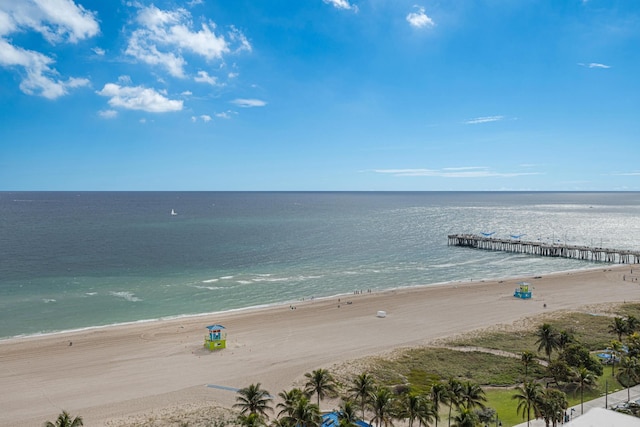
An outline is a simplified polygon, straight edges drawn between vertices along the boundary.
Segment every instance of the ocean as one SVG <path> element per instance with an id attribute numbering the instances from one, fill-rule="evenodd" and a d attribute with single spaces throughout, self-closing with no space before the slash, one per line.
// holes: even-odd
<path id="1" fill-rule="evenodd" d="M 494 237 L 521 235 L 523 240 L 538 240 L 640 251 L 640 193 L 634 192 L 139 192 L 0 192 L 0 339 L 249 308 L 368 291 L 505 277 L 530 276 L 602 266 L 581 260 L 549 258 L 447 246 L 448 234 L 495 232 Z"/>

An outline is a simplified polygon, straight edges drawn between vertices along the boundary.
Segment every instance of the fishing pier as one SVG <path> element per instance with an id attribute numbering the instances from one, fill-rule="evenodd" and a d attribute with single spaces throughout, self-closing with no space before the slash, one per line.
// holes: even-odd
<path id="1" fill-rule="evenodd" d="M 617 263 L 624 264 L 636 264 L 640 263 L 640 251 L 635 251 L 553 243 L 548 243 L 537 241 L 528 241 L 517 239 L 505 239 L 489 237 L 471 234 L 456 234 L 448 236 L 448 245 L 496 251 L 500 251 L 518 253 L 541 256 L 570 258 L 595 262 Z"/>

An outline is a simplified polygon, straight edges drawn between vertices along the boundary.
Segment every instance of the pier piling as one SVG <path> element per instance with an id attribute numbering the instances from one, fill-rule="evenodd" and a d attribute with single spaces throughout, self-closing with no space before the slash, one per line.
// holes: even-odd
<path id="1" fill-rule="evenodd" d="M 528 241 L 517 239 L 503 239 L 483 236 L 472 234 L 456 234 L 448 236 L 448 245 L 496 251 L 520 253 L 541 256 L 570 258 L 595 262 L 617 263 L 624 264 L 636 264 L 640 263 L 640 251 L 635 251 L 605 248 L 553 243 L 546 243 L 538 241 Z"/>

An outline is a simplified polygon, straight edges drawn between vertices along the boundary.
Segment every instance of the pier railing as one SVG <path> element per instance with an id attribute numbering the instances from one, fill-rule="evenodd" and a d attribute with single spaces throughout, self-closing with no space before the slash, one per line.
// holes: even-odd
<path id="1" fill-rule="evenodd" d="M 455 234 L 448 236 L 448 244 L 451 246 L 457 246 L 488 250 L 521 253 L 541 256 L 571 258 L 596 262 L 616 263 L 627 264 L 636 264 L 640 263 L 640 251 L 635 251 L 554 243 L 549 243 L 537 241 L 528 241 L 517 239 L 505 239 L 488 237 L 471 234 Z"/>

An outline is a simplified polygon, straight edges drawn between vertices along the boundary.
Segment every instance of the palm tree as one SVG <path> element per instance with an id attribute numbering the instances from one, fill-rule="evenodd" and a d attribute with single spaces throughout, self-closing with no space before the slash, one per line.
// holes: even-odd
<path id="1" fill-rule="evenodd" d="M 528 377 L 528 368 L 535 360 L 535 355 L 532 351 L 527 350 L 521 353 L 521 361 L 523 364 L 525 368 L 525 382 L 527 381 Z"/>
<path id="2" fill-rule="evenodd" d="M 612 368 L 612 376 L 614 375 L 616 358 L 618 358 L 622 349 L 622 344 L 621 342 L 616 340 L 612 340 L 610 344 L 611 354 L 610 353 L 611 358 Z"/>
<path id="3" fill-rule="evenodd" d="M 261 427 L 265 426 L 265 422 L 262 416 L 256 413 L 249 413 L 247 414 L 240 414 L 238 417 L 238 422 L 240 426 L 245 427 Z"/>
<path id="4" fill-rule="evenodd" d="M 638 332 L 634 332 L 634 333 L 627 337 L 627 348 L 624 355 L 631 357 L 636 357 L 640 356 L 640 335 Z"/>
<path id="5" fill-rule="evenodd" d="M 460 401 L 460 397 L 462 393 L 462 383 L 458 380 L 454 378 L 450 378 L 446 384 L 447 390 L 447 398 L 449 406 L 448 425 L 451 426 L 451 422 L 452 406 L 459 406 Z"/>
<path id="6" fill-rule="evenodd" d="M 434 417 L 435 421 L 435 427 L 437 427 L 439 419 L 439 410 L 441 404 L 448 404 L 449 400 L 446 385 L 440 382 L 439 382 L 432 385 L 430 393 L 430 397 L 434 411 L 435 415 Z"/>
<path id="7" fill-rule="evenodd" d="M 347 390 L 350 394 L 349 396 L 355 400 L 359 400 L 362 411 L 362 420 L 365 416 L 366 401 L 371 394 L 374 389 L 374 378 L 369 374 L 365 372 L 357 376 L 352 379 L 352 386 Z"/>
<path id="8" fill-rule="evenodd" d="M 429 398 L 429 396 L 424 396 L 422 400 L 422 404 L 419 411 L 418 416 L 419 426 L 422 427 L 422 425 L 427 426 L 434 420 L 436 421 L 436 425 L 439 418 L 439 414 L 435 408 L 434 404 Z"/>
<path id="9" fill-rule="evenodd" d="M 268 419 L 267 412 L 273 410 L 270 405 L 272 399 L 268 391 L 261 389 L 261 383 L 256 383 L 248 386 L 237 391 L 236 403 L 232 406 L 240 409 L 241 414 L 245 415 L 248 411 L 251 414 L 257 414 Z"/>
<path id="10" fill-rule="evenodd" d="M 298 388 L 294 388 L 288 391 L 283 391 L 278 394 L 279 398 L 283 401 L 276 405 L 276 408 L 281 408 L 277 415 L 278 419 L 284 415 L 289 415 L 296 403 L 301 397 L 305 396 L 304 392 Z"/>
<path id="11" fill-rule="evenodd" d="M 561 330 L 557 335 L 557 347 L 562 353 L 566 349 L 568 345 L 574 342 L 574 339 L 571 333 L 565 330 Z"/>
<path id="12" fill-rule="evenodd" d="M 344 400 L 340 406 L 338 411 L 338 415 L 339 427 L 356 427 L 358 419 L 355 408 L 354 403 L 350 400 Z"/>
<path id="13" fill-rule="evenodd" d="M 529 381 L 516 388 L 517 393 L 511 398 L 518 400 L 517 413 L 522 413 L 523 420 L 526 414 L 527 422 L 527 426 L 530 426 L 531 411 L 535 410 L 542 388 L 540 383 Z"/>
<path id="14" fill-rule="evenodd" d="M 536 332 L 536 338 L 537 336 L 536 344 L 538 344 L 538 351 L 545 349 L 544 350 L 547 356 L 550 363 L 551 361 L 551 354 L 554 350 L 558 348 L 558 341 L 557 334 L 554 328 L 548 323 L 545 323 L 539 327 Z"/>
<path id="15" fill-rule="evenodd" d="M 536 415 L 544 419 L 546 427 L 549 427 L 550 422 L 555 427 L 558 423 L 563 421 L 565 411 L 568 406 L 565 393 L 557 389 L 551 388 L 546 388 L 540 392 L 536 406 Z"/>
<path id="16" fill-rule="evenodd" d="M 478 417 L 471 409 L 463 408 L 454 418 L 454 423 L 453 427 L 475 427 L 478 421 Z"/>
<path id="17" fill-rule="evenodd" d="M 310 403 L 309 399 L 305 396 L 301 396 L 297 401 L 292 409 L 291 413 L 284 417 L 288 425 L 299 427 L 318 427 L 323 422 L 319 408 L 316 404 Z"/>
<path id="18" fill-rule="evenodd" d="M 54 423 L 48 421 L 44 423 L 44 427 L 76 427 L 83 426 L 83 420 L 81 416 L 77 416 L 73 419 L 67 411 L 63 410 Z"/>
<path id="19" fill-rule="evenodd" d="M 289 424 L 289 419 L 285 418 L 287 417 L 283 417 L 281 418 L 277 418 L 272 421 L 269 425 L 269 427 L 296 427 Z"/>
<path id="20" fill-rule="evenodd" d="M 485 408 L 486 397 L 484 392 L 480 386 L 474 383 L 468 381 L 462 384 L 462 392 L 460 396 L 460 406 L 466 409 L 472 410 L 476 407 L 483 409 Z"/>
<path id="21" fill-rule="evenodd" d="M 626 379 L 628 395 L 628 401 L 630 401 L 630 387 L 632 382 L 637 382 L 640 372 L 640 365 L 637 358 L 633 357 L 623 357 L 619 366 L 619 374 L 624 375 Z"/>
<path id="22" fill-rule="evenodd" d="M 413 393 L 407 393 L 401 400 L 398 414 L 399 418 L 408 419 L 408 427 L 413 427 L 414 422 L 417 418 L 421 423 L 424 421 L 430 420 L 429 406 L 425 396 Z"/>
<path id="23" fill-rule="evenodd" d="M 318 369 L 304 375 L 309 379 L 305 385 L 305 390 L 310 396 L 315 393 L 317 396 L 317 404 L 319 409 L 320 403 L 319 401 L 336 393 L 336 387 L 334 379 L 327 369 Z"/>
<path id="24" fill-rule="evenodd" d="M 625 334 L 628 336 L 634 333 L 637 329 L 639 325 L 639 321 L 636 317 L 632 315 L 628 315 L 626 319 L 625 320 L 626 329 Z"/>
<path id="25" fill-rule="evenodd" d="M 609 332 L 614 334 L 617 335 L 618 341 L 622 342 L 622 335 L 626 333 L 627 331 L 627 325 L 625 321 L 622 317 L 616 317 L 613 319 L 613 323 L 609 325 L 608 330 Z"/>
<path id="26" fill-rule="evenodd" d="M 576 386 L 580 388 L 581 408 L 581 414 L 583 414 L 583 403 L 584 395 L 583 397 L 585 387 L 590 388 L 594 386 L 596 382 L 596 378 L 594 374 L 585 367 L 581 367 L 576 370 L 574 370 L 572 379 Z"/>
<path id="27" fill-rule="evenodd" d="M 378 386 L 372 393 L 370 400 L 370 406 L 373 416 L 371 423 L 376 423 L 376 427 L 385 426 L 383 427 L 393 426 L 392 417 L 392 413 L 395 399 L 393 393 L 386 387 L 382 386 Z"/>

